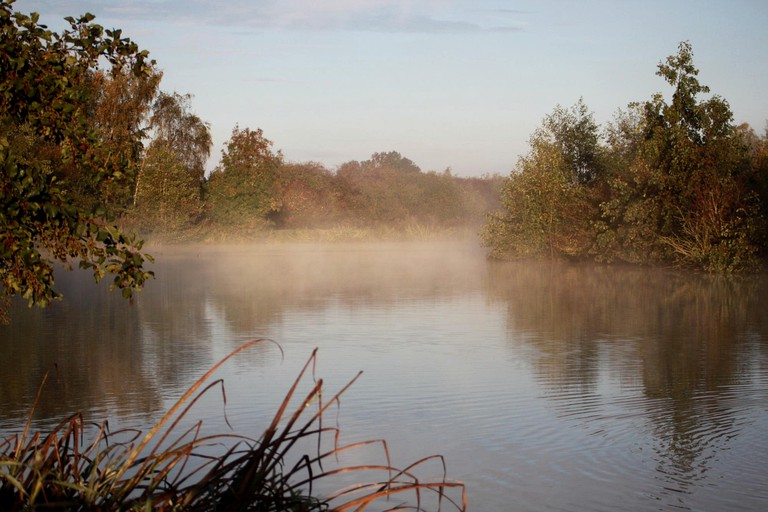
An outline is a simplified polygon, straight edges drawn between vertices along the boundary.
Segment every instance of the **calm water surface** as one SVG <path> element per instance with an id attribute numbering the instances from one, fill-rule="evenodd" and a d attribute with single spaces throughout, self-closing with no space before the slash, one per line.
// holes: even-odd
<path id="1" fill-rule="evenodd" d="M 213 432 L 226 430 L 223 411 L 236 431 L 257 437 L 313 348 L 319 347 L 318 375 L 325 378 L 328 391 L 336 391 L 360 370 L 365 372 L 343 398 L 338 417 L 345 441 L 387 438 L 395 464 L 402 466 L 435 452 L 446 456 L 450 476 L 467 483 L 471 511 L 768 510 L 768 277 L 732 280 L 660 270 L 557 264 L 489 263 L 472 243 L 447 243 L 315 244 L 204 248 L 154 249 L 156 278 L 131 307 L 104 286 L 94 286 L 86 273 L 61 273 L 58 282 L 67 299 L 44 311 L 14 305 L 12 325 L 0 328 L 0 436 L 19 431 L 44 372 L 52 370 L 50 383 L 35 414 L 35 426 L 45 427 L 78 410 L 94 422 L 109 418 L 111 425 L 147 428 L 195 380 L 226 353 L 255 336 L 277 340 L 285 354 L 268 342 L 241 354 L 219 371 L 226 383 L 227 405 L 217 395 L 201 402 L 195 412 Z"/>

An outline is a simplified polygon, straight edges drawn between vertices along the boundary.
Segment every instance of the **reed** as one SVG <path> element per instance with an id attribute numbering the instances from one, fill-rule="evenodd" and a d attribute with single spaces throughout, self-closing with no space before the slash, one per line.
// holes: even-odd
<path id="1" fill-rule="evenodd" d="M 441 456 L 427 457 L 399 470 L 391 464 L 387 442 L 380 440 L 342 444 L 339 427 L 324 421 L 331 407 L 339 407 L 341 395 L 360 377 L 360 373 L 327 400 L 323 393 L 323 380 L 316 376 L 317 349 L 313 352 L 293 383 L 268 426 L 257 440 L 234 433 L 202 435 L 202 420 L 195 421 L 191 427 L 181 427 L 192 406 L 205 394 L 219 388 L 226 403 L 223 380 L 212 378 L 216 370 L 230 358 L 262 340 L 253 340 L 229 354 L 198 379 L 149 431 L 122 430 L 110 432 L 108 422 L 89 426 L 80 413 L 69 417 L 45 434 L 31 432 L 32 412 L 38 404 L 45 379 L 41 385 L 23 432 L 0 442 L 0 510 L 84 510 L 283 511 L 444 510 L 466 510 L 465 484 L 447 479 L 444 461 Z M 341 462 L 348 453 L 359 451 L 367 455 L 371 447 L 377 448 L 382 461 L 371 464 L 346 464 Z M 436 463 L 443 477 L 423 481 L 417 476 L 420 470 Z M 318 489 L 341 478 L 352 483 L 322 495 Z"/>

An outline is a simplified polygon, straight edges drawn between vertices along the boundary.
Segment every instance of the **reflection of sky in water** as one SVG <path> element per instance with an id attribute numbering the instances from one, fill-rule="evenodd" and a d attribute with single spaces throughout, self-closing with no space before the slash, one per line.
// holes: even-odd
<path id="1" fill-rule="evenodd" d="M 16 308 L 14 328 L 0 331 L 0 344 L 11 349 L 1 366 L 0 425 L 12 425 L 39 381 L 35 373 L 57 354 L 70 398 L 80 396 L 80 407 L 94 416 L 106 413 L 125 424 L 146 426 L 214 362 L 247 340 L 263 336 L 281 344 L 262 343 L 235 357 L 216 375 L 225 379 L 227 417 L 237 431 L 257 437 L 314 347 L 319 347 L 317 374 L 325 379 L 326 396 L 337 391 L 361 369 L 364 373 L 342 399 L 338 417 L 345 441 L 388 438 L 395 463 L 401 465 L 435 452 L 447 456 L 449 476 L 468 482 L 471 510 L 522 510 L 709 509 L 760 510 L 768 499 L 762 463 L 768 455 L 764 432 L 768 431 L 768 368 L 764 278 L 741 284 L 661 271 L 557 265 L 486 264 L 480 252 L 466 245 L 446 243 L 432 248 L 428 244 L 306 245 L 156 254 L 158 277 L 131 308 L 99 287 L 80 287 L 72 276 L 63 281 L 78 298 L 43 312 Z M 196 405 L 191 417 L 204 417 L 209 431 L 225 430 L 221 390 L 214 390 Z M 76 405 L 54 392 L 44 410 L 60 416 Z M 64 344 L 51 335 L 64 329 L 81 333 Z"/>

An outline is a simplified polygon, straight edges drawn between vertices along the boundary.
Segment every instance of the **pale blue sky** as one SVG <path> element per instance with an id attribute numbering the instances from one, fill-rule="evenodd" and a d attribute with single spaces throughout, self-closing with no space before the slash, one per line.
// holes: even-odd
<path id="1" fill-rule="evenodd" d="M 602 125 L 629 102 L 648 99 L 653 93 L 670 91 L 655 74 L 657 63 L 676 51 L 679 41 L 690 40 L 702 82 L 729 101 L 737 122 L 748 122 L 762 135 L 768 118 L 768 1 L 762 0 L 583 0 L 226 0 L 16 0 L 15 9 L 21 12 L 40 11 L 42 21 L 58 31 L 63 16 L 92 12 L 106 28 L 117 27 L 149 51 L 164 73 L 163 90 L 194 94 L 193 110 L 211 125 L 215 145 L 209 167 L 214 167 L 233 126 L 261 128 L 290 161 L 318 161 L 333 169 L 344 161 L 367 159 L 373 152 L 396 150 L 426 170 L 453 169 L 454 173 L 466 176 L 497 172 L 507 174 L 527 148 L 528 136 L 557 104 L 569 107 L 582 97 Z"/>

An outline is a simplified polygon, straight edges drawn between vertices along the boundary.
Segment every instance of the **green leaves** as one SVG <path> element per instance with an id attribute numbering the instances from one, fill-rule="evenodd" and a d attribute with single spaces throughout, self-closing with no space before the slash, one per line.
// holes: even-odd
<path id="1" fill-rule="evenodd" d="M 132 214 L 145 233 L 156 233 L 161 232 L 172 233 L 188 227 L 203 214 L 204 206 L 200 194 L 201 185 L 197 175 L 184 165 L 182 158 L 165 142 L 156 140 L 150 146 L 146 153 L 135 197 L 136 207 Z"/>
<path id="2" fill-rule="evenodd" d="M 112 224 L 109 205 L 113 184 L 122 183 L 132 174 L 129 158 L 115 158 L 116 148 L 107 146 L 97 116 L 92 115 L 99 85 L 95 82 L 105 62 L 109 63 L 110 73 L 119 75 L 127 68 L 136 74 L 136 80 L 145 81 L 154 74 L 146 51 L 142 51 L 118 30 L 105 32 L 102 27 L 93 23 L 94 16 L 88 13 L 78 18 L 69 17 L 70 29 L 58 34 L 39 24 L 39 15 L 14 13 L 11 1 L 0 4 L 0 193 L 0 282 L 3 296 L 20 295 L 32 305 L 45 306 L 60 296 L 53 290 L 53 267 L 55 262 L 79 261 L 80 267 L 92 269 L 97 280 L 107 273 L 115 274 L 114 286 L 128 290 L 129 296 L 153 276 L 142 268 L 145 258 L 139 251 L 140 244 Z M 141 147 L 140 131 L 131 129 L 124 134 L 129 147 Z"/>
<path id="3" fill-rule="evenodd" d="M 585 256 L 593 243 L 594 233 L 590 217 L 597 215 L 595 207 L 590 200 L 591 188 L 602 177 L 601 156 L 597 126 L 582 100 L 568 111 L 559 106 L 549 115 L 545 117 L 541 127 L 531 137 L 529 154 L 519 160 L 517 167 L 504 184 L 501 199 L 503 210 L 490 216 L 482 233 L 483 243 L 492 249 L 492 255 L 499 257 L 541 256 L 560 257 Z"/>
<path id="4" fill-rule="evenodd" d="M 271 148 L 272 142 L 265 137 L 261 129 L 253 130 L 236 126 L 233 130 L 232 135 L 222 152 L 221 163 L 211 175 L 206 184 L 206 189 L 211 207 L 211 214 L 214 220 L 224 225 L 235 223 L 248 224 L 264 223 L 266 216 L 276 210 L 278 202 L 277 171 L 281 161 L 281 153 L 274 154 Z"/>

